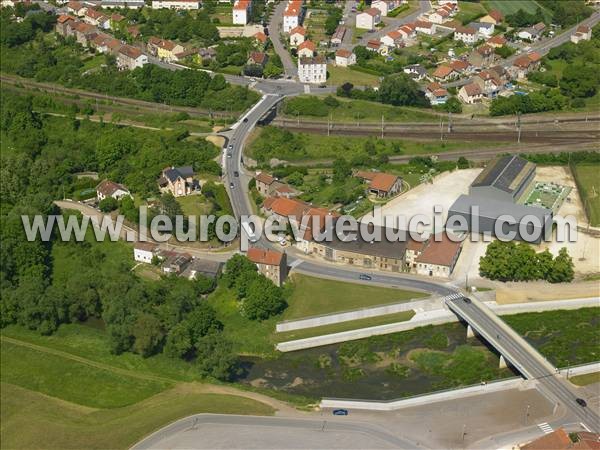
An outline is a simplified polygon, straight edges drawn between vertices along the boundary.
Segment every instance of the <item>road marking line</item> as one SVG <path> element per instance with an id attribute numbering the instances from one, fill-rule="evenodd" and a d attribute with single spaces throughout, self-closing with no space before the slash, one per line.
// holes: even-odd
<path id="1" fill-rule="evenodd" d="M 290 264 L 290 268 L 292 269 L 296 267 L 297 267 L 304 262 L 304 261 L 300 259 L 296 259 L 293 263 Z"/>
<path id="2" fill-rule="evenodd" d="M 552 433 L 554 431 L 552 427 L 547 423 L 542 423 L 537 425 L 541 430 L 542 431 L 546 434 Z"/>

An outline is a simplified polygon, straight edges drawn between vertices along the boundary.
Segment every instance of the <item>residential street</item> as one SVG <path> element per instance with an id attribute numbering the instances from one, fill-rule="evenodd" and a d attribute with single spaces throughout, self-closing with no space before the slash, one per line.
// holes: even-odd
<path id="1" fill-rule="evenodd" d="M 277 5 L 270 19 L 268 26 L 269 35 L 275 51 L 280 58 L 284 67 L 285 75 L 295 77 L 297 76 L 297 68 L 292 59 L 289 53 L 280 39 L 283 32 L 282 30 L 283 14 L 287 5 L 287 1 L 280 1 Z"/>

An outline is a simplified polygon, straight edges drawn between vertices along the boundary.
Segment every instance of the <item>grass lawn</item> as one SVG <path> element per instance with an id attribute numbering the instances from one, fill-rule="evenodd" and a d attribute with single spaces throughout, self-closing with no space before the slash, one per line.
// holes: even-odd
<path id="1" fill-rule="evenodd" d="M 572 376 L 569 379 L 572 383 L 578 386 L 585 386 L 591 384 L 600 382 L 600 372 L 595 372 L 591 373 L 582 375 Z"/>
<path id="2" fill-rule="evenodd" d="M 188 196 L 178 197 L 176 200 L 180 205 L 183 211 L 186 216 L 196 216 L 205 215 L 210 213 L 212 209 L 212 203 L 206 199 L 203 195 L 190 195 Z"/>
<path id="3" fill-rule="evenodd" d="M 275 334 L 274 338 L 277 342 L 281 342 L 312 337 L 358 329 L 399 322 L 409 321 L 416 313 L 412 310 L 375 317 L 356 320 L 310 328 L 279 333 Z"/>
<path id="4" fill-rule="evenodd" d="M 0 418 L 2 422 L 1 437 L 3 448 L 18 449 L 48 448 L 63 449 L 126 449 L 144 437 L 161 427 L 178 419 L 198 413 L 270 415 L 274 412 L 269 406 L 247 398 L 231 395 L 203 393 L 200 385 L 192 385 L 182 384 L 142 401 L 126 407 L 111 409 L 93 409 L 59 399 L 3 382 L 1 386 L 1 409 Z M 85 378 L 78 381 L 83 385 L 89 384 Z"/>
<path id="5" fill-rule="evenodd" d="M 273 344 L 270 337 L 274 330 L 278 318 L 274 317 L 263 322 L 253 321 L 246 318 L 241 315 L 238 308 L 239 304 L 233 291 L 220 287 L 208 297 L 208 302 L 216 311 L 218 319 L 224 324 L 223 336 L 232 342 L 234 351 L 239 354 L 246 355 L 275 356 L 275 352 Z"/>
<path id="6" fill-rule="evenodd" d="M 289 305 L 283 315 L 283 320 L 293 320 L 301 318 L 375 306 L 385 304 L 402 302 L 412 299 L 424 298 L 428 296 L 424 293 L 342 282 L 295 274 L 293 278 L 294 289 L 293 293 L 288 301 Z"/>
<path id="7" fill-rule="evenodd" d="M 135 403 L 158 393 L 171 386 L 168 382 L 133 377 L 109 370 L 105 370 L 49 353 L 32 349 L 21 345 L 16 345 L 3 339 L 1 344 L 2 354 L 1 362 L 2 376 L 2 381 L 14 384 L 55 397 L 89 407 L 108 408 L 120 407 Z"/>
<path id="8" fill-rule="evenodd" d="M 496 9 L 503 13 L 506 16 L 515 13 L 521 9 L 529 13 L 535 13 L 538 7 L 542 7 L 537 1 L 533 0 L 486 0 L 485 5 L 489 10 Z M 461 2 L 460 5 L 461 10 L 465 6 L 465 2 Z"/>
<path id="9" fill-rule="evenodd" d="M 596 164 L 581 164 L 576 166 L 573 174 L 577 182 L 580 194 L 585 207 L 588 218 L 592 226 L 600 226 L 600 183 L 598 177 L 598 171 L 600 166 Z"/>
<path id="10" fill-rule="evenodd" d="M 459 21 L 463 23 L 467 23 L 472 21 L 479 17 L 484 16 L 487 12 L 483 5 L 476 3 L 461 1 L 459 4 L 459 11 L 456 15 L 454 19 Z"/>
<path id="11" fill-rule="evenodd" d="M 339 67 L 334 65 L 330 65 L 327 70 L 328 74 L 327 84 L 332 85 L 341 85 L 346 82 L 352 83 L 355 86 L 369 86 L 373 87 L 379 85 L 379 76 L 355 70 L 345 67 Z"/>
<path id="12" fill-rule="evenodd" d="M 438 116 L 431 113 L 431 110 L 420 109 L 416 108 L 395 106 L 363 100 L 350 100 L 336 97 L 339 103 L 337 107 L 328 107 L 326 104 L 320 105 L 327 110 L 325 114 L 319 115 L 300 114 L 300 120 L 305 117 L 312 121 L 327 121 L 330 113 L 333 118 L 333 122 L 374 122 L 381 123 L 382 115 L 386 122 L 435 122 L 439 121 Z M 356 74 L 361 77 L 371 75 L 349 69 L 331 67 L 334 69 L 345 70 L 349 73 L 348 77 Z M 290 104 L 290 109 L 293 110 L 294 102 L 301 102 L 308 97 L 300 96 L 295 99 L 286 99 L 285 102 Z M 290 113 L 287 117 L 297 119 L 296 114 Z"/>

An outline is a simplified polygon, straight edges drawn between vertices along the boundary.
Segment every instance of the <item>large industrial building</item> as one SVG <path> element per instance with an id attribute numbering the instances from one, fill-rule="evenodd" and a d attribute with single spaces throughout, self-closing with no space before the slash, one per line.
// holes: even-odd
<path id="1" fill-rule="evenodd" d="M 535 165 L 517 156 L 505 156 L 490 163 L 471 184 L 468 195 L 461 195 L 450 208 L 448 213 L 447 228 L 459 232 L 466 231 L 490 235 L 497 238 L 496 227 L 502 225 L 503 234 L 515 232 L 514 239 L 534 243 L 540 243 L 552 229 L 553 215 L 552 210 L 538 206 L 528 206 L 521 204 L 534 187 Z M 523 228 L 520 223 L 527 223 Z"/>

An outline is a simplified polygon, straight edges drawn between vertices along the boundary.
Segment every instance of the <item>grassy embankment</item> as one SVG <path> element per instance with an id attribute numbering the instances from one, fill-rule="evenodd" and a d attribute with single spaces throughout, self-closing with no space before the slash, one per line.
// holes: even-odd
<path id="1" fill-rule="evenodd" d="M 580 164 L 575 166 L 574 167 L 573 174 L 577 182 L 580 195 L 589 221 L 592 226 L 600 226 L 600 184 L 598 180 L 598 173 L 600 166 L 596 164 Z"/>

